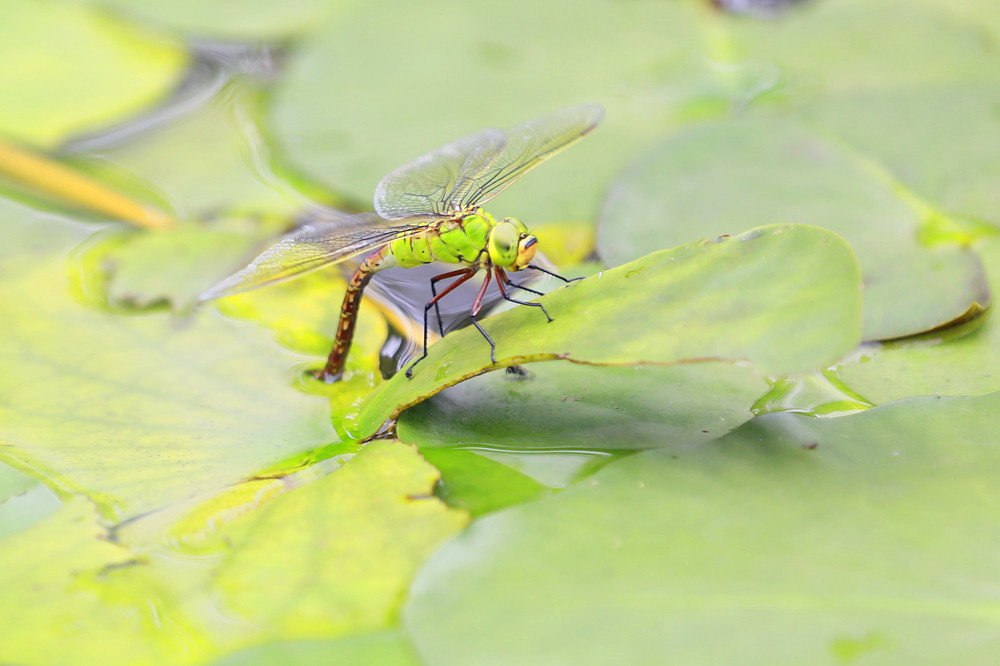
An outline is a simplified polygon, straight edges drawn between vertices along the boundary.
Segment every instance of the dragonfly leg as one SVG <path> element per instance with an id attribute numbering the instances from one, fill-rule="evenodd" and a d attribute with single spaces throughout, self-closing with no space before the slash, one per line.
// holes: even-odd
<path id="1" fill-rule="evenodd" d="M 485 295 L 491 279 L 493 268 L 489 264 L 486 268 L 486 277 L 474 301 L 471 314 L 474 318 L 479 312 L 481 308 L 483 299 Z"/>
<path id="2" fill-rule="evenodd" d="M 529 264 L 528 267 L 535 270 L 557 278 L 567 283 L 575 281 L 582 280 L 584 277 L 567 278 L 556 273 L 542 268 L 537 266 L 533 264 Z"/>
<path id="3" fill-rule="evenodd" d="M 492 266 L 487 265 L 486 270 L 486 276 L 474 302 L 470 316 L 474 325 L 487 341 L 490 345 L 491 349 L 490 355 L 492 364 L 496 364 L 495 352 L 496 346 L 494 342 L 488 335 L 478 322 L 476 318 L 481 308 L 482 302 L 485 295 L 491 279 L 493 270 Z M 500 271 L 500 269 L 495 270 Z"/>
<path id="4" fill-rule="evenodd" d="M 502 296 L 507 301 L 522 305 L 540 308 L 543 313 L 549 322 L 554 321 L 541 303 L 520 301 L 509 296 L 504 286 L 504 281 L 510 282 L 509 281 L 504 273 L 501 269 L 497 268 L 495 277 Z"/>
<path id="5" fill-rule="evenodd" d="M 428 355 L 428 343 L 429 313 L 432 307 L 435 307 L 440 300 L 449 293 L 468 280 L 477 272 L 477 268 L 467 268 L 437 277 L 450 277 L 456 275 L 461 276 L 448 286 L 439 294 L 435 294 L 429 302 L 424 306 L 423 323 L 423 350 L 421 355 L 409 366 L 405 372 L 406 378 L 412 378 L 412 374 L 414 367 Z"/>
<path id="6" fill-rule="evenodd" d="M 507 286 L 531 293 L 540 296 L 546 295 L 544 293 L 533 289 L 528 288 L 513 282 L 513 281 L 506 277 L 505 276 L 504 282 Z"/>
<path id="7" fill-rule="evenodd" d="M 495 365 L 497 362 L 495 356 L 495 352 L 496 346 L 494 342 L 477 321 L 475 315 L 471 315 L 473 325 L 476 327 L 489 344 L 491 348 L 490 356 L 491 358 L 491 362 Z"/>
<path id="8" fill-rule="evenodd" d="M 437 296 L 436 283 L 441 280 L 465 274 L 469 269 L 460 269 L 435 276 L 430 279 L 430 284 L 433 298 Z M 440 334 L 444 338 L 443 323 L 439 307 L 439 302 L 435 301 L 434 306 Z"/>

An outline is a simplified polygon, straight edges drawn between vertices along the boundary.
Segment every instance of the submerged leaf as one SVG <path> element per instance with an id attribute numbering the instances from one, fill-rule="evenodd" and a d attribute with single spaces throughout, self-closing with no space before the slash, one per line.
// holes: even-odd
<path id="1" fill-rule="evenodd" d="M 423 659 L 434 664 L 508 663 L 661 664 L 665 656 L 684 664 L 744 663 L 838 663 L 858 654 L 879 663 L 991 663 L 995 654 L 1000 561 L 998 557 L 1000 497 L 992 490 L 1000 460 L 1000 393 L 981 398 L 915 399 L 836 419 L 772 413 L 715 442 L 682 450 L 644 452 L 609 465 L 594 476 L 553 497 L 485 517 L 440 550 L 414 581 L 403 622 Z"/>

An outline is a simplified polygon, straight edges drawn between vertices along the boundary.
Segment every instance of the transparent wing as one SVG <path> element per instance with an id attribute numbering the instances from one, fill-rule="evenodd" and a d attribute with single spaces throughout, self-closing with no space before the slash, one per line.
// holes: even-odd
<path id="1" fill-rule="evenodd" d="M 343 223 L 320 223 L 306 226 L 287 236 L 263 252 L 246 267 L 225 279 L 201 295 L 200 300 L 205 301 L 246 291 L 283 281 L 330 264 L 336 263 L 381 246 L 399 237 L 415 235 L 428 227 L 428 221 L 424 219 L 414 223 L 386 226 L 387 221 L 373 213 L 363 213 L 351 217 Z"/>
<path id="2" fill-rule="evenodd" d="M 453 195 L 454 204 L 463 210 L 483 203 L 496 196 L 525 173 L 540 163 L 576 142 L 596 127 L 604 117 L 604 108 L 601 104 L 591 103 L 564 108 L 506 130 L 506 144 L 502 152 L 493 159 L 487 167 L 477 172 L 461 173 Z"/>
<path id="3" fill-rule="evenodd" d="M 541 162 L 580 139 L 595 127 L 605 115 L 601 104 L 591 103 L 564 108 L 506 130 L 488 129 L 464 138 L 431 152 L 391 172 L 378 185 L 375 195 L 375 210 L 386 219 L 393 219 L 428 215 L 443 216 L 478 205 L 496 196 L 522 175 Z"/>
<path id="4" fill-rule="evenodd" d="M 506 142 L 504 132 L 498 129 L 486 129 L 448 144 L 392 171 L 380 181 L 375 191 L 374 204 L 376 212 L 384 218 L 392 220 L 424 215 L 433 216 L 452 215 L 456 211 L 452 204 L 455 199 L 454 192 L 467 178 L 464 174 L 482 172 L 503 150 Z"/>

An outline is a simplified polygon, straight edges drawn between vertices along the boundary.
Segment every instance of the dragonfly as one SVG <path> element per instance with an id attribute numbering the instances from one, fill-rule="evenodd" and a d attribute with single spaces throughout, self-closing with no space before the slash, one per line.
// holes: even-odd
<path id="1" fill-rule="evenodd" d="M 348 281 L 332 350 L 323 369 L 312 374 L 329 384 L 341 379 L 353 337 L 362 293 L 376 272 L 394 267 L 411 268 L 436 261 L 463 267 L 431 277 L 432 298 L 423 307 L 423 353 L 406 369 L 406 377 L 412 377 L 415 366 L 428 355 L 428 316 L 442 298 L 483 270 L 486 276 L 470 310 L 471 320 L 489 344 L 491 361 L 496 365 L 495 344 L 477 320 L 489 284 L 494 280 L 504 300 L 541 309 L 548 321 L 553 321 L 541 303 L 513 299 L 508 286 L 542 295 L 512 282 L 506 273 L 531 269 L 568 281 L 572 281 L 533 263 L 539 243 L 520 220 L 509 217 L 499 220 L 480 207 L 537 165 L 581 139 L 599 124 L 605 112 L 601 104 L 591 103 L 567 107 L 504 130 L 489 128 L 442 146 L 390 172 L 376 186 L 373 211 L 349 216 L 344 221 L 309 224 L 278 241 L 245 267 L 203 293 L 199 300 L 207 301 L 281 282 L 363 254 L 363 259 Z M 438 281 L 453 280 L 438 292 Z M 442 329 L 440 310 L 437 325 Z"/>

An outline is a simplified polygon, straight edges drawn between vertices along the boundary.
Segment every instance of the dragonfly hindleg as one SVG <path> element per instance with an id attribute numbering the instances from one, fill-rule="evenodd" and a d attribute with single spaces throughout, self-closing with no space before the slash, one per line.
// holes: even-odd
<path id="1" fill-rule="evenodd" d="M 448 272 L 435 276 L 430 279 L 430 283 L 436 316 L 440 335 L 444 337 L 443 322 L 441 315 L 437 298 L 436 283 L 441 280 L 453 277 L 467 274 L 470 269 L 466 268 Z M 426 335 L 425 337 L 425 349 L 426 347 Z"/>

